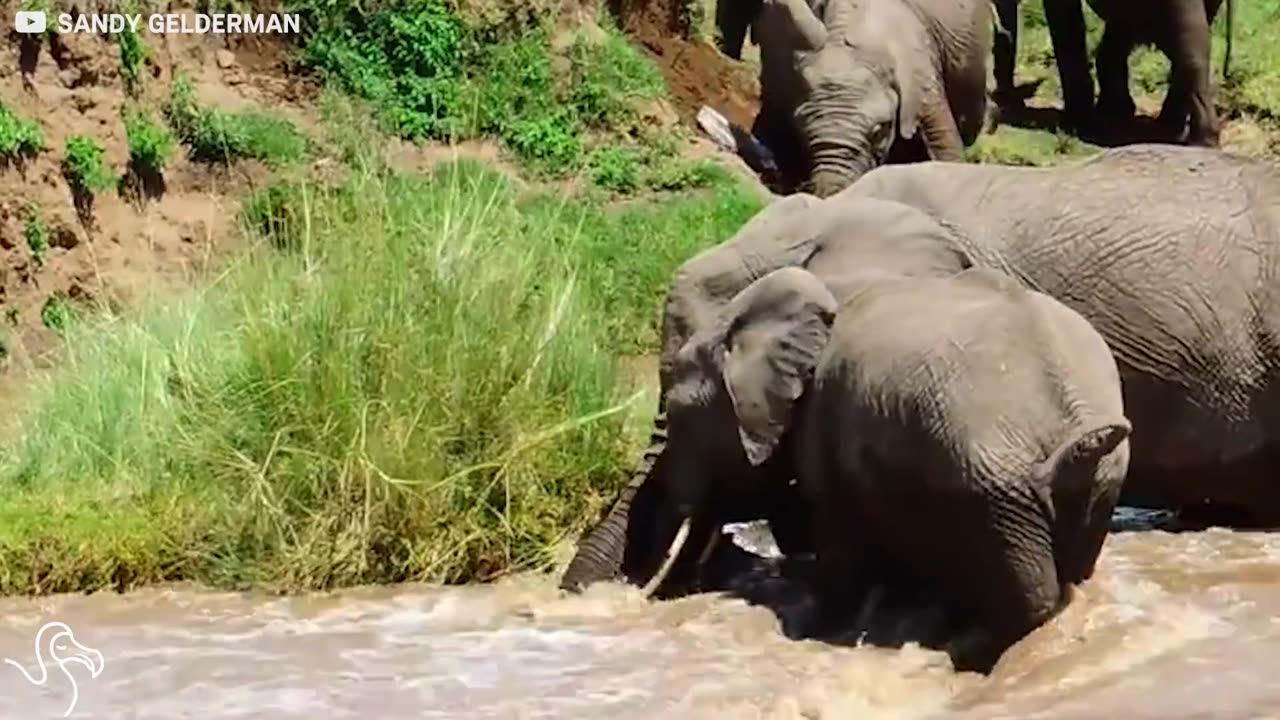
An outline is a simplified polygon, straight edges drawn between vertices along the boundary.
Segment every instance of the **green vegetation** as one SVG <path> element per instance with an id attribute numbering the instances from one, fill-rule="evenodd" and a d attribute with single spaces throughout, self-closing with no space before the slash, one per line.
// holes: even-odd
<path id="1" fill-rule="evenodd" d="M 442 0 L 376 0 L 371 3 L 299 0 L 291 10 L 306 14 L 298 58 L 328 80 L 330 88 L 369 108 L 371 117 L 336 114 L 322 143 L 312 143 L 290 121 L 260 109 L 227 110 L 200 103 L 189 77 L 175 76 L 161 118 L 133 103 L 123 114 L 132 167 L 161 172 L 180 143 L 195 160 L 219 164 L 250 158 L 287 167 L 320 148 L 342 163 L 331 185 L 293 178 L 290 171 L 244 198 L 239 219 L 250 246 L 205 283 L 181 296 L 156 297 L 131 310 L 98 308 L 93 316 L 58 292 L 41 307 L 41 322 L 66 338 L 63 357 L 38 382 L 10 435 L 0 439 L 0 593 L 45 593 L 191 579 L 217 586 L 301 590 L 406 580 L 461 582 L 550 564 L 553 548 L 612 496 L 640 441 L 626 416 L 651 410 L 635 402 L 616 362 L 619 356 L 654 352 L 660 304 L 675 265 L 728 236 L 760 208 L 760 200 L 716 164 L 681 159 L 680 138 L 645 117 L 665 89 L 660 73 L 615 28 L 556 30 L 538 7 L 508 2 L 481 17 Z M 1233 62 L 1239 71 L 1226 96 L 1266 118 L 1278 91 L 1263 70 L 1273 58 L 1280 0 L 1266 0 L 1240 11 Z M 443 165 L 424 175 L 392 172 L 371 128 L 416 142 L 493 138 L 520 164 L 521 180 L 466 161 Z M 1064 135 L 1004 127 L 969 150 L 976 161 L 1040 165 L 1089 154 L 1096 148 Z M 1046 77 L 1039 93 L 1056 105 L 1057 78 L 1039 5 L 1025 2 L 1019 78 Z M 82 136 L 67 139 L 65 171 L 79 189 L 103 189 L 113 183 L 96 141 Z M 43 147 L 39 126 L 0 109 L 0 155 Z M 1134 58 L 1135 93 L 1164 91 L 1161 61 L 1145 49 Z M 132 93 L 141 75 L 142 48 L 120 37 L 121 67 Z M 24 230 L 34 263 L 45 262 L 49 233 L 33 213 Z M 709 23 L 691 2 L 681 10 L 694 26 Z M 325 109 L 339 114 L 353 107 L 340 98 Z"/>
<path id="2" fill-rule="evenodd" d="M 120 54 L 121 71 L 127 93 L 133 94 L 137 92 L 142 75 L 142 66 L 146 58 L 146 50 L 137 33 L 128 27 L 116 36 Z"/>
<path id="3" fill-rule="evenodd" d="M 1222 80 L 1222 63 L 1225 53 L 1226 9 L 1220 9 L 1214 23 L 1213 80 L 1221 85 L 1218 102 L 1223 120 L 1243 114 L 1275 137 L 1275 124 L 1280 117 L 1280 75 L 1274 71 L 1280 64 L 1280 0 L 1237 1 L 1230 79 Z M 1098 147 L 1046 132 L 1002 126 L 993 134 L 982 136 L 968 152 L 970 160 L 1046 166 L 1096 152 Z M 1023 1 L 1017 82 L 1043 80 L 1029 103 L 1044 106 L 1061 106 L 1061 88 L 1042 4 Z M 1157 113 L 1166 91 L 1169 62 L 1155 47 L 1139 47 L 1130 57 L 1131 91 L 1142 112 Z M 1095 50 L 1102 34 L 1102 23 L 1085 4 L 1089 47 Z"/>
<path id="4" fill-rule="evenodd" d="M 703 246 L 719 241 L 760 208 L 754 194 L 719 176 L 716 191 L 619 206 L 520 189 L 500 174 L 466 162 L 443 166 L 426 177 L 390 173 L 368 160 L 335 187 L 282 182 L 245 203 L 245 231 L 261 241 L 210 286 L 92 324 L 69 323 L 65 302 L 47 320 L 67 332 L 66 357 L 41 386 L 19 434 L 0 448 L 0 592 L 50 592 L 188 578 L 226 587 L 251 585 L 295 589 L 402 580 L 464 581 L 512 569 L 547 566 L 551 547 L 614 490 L 632 450 L 614 358 L 622 350 L 652 349 L 659 302 L 673 266 Z"/>
<path id="5" fill-rule="evenodd" d="M 372 103 L 384 130 L 414 140 L 456 140 L 494 136 L 529 169 L 551 178 L 583 173 L 602 189 L 620 192 L 708 183 L 705 173 L 681 164 L 671 143 L 659 138 L 640 118 L 645 105 L 664 95 L 664 82 L 658 70 L 616 29 L 606 25 L 599 38 L 582 30 L 558 32 L 541 18 L 518 17 L 514 9 L 495 18 L 472 19 L 459 16 L 445 0 L 394 0 L 371 10 L 313 0 L 301 4 L 309 34 L 302 45 L 302 61 L 349 92 Z"/>
<path id="6" fill-rule="evenodd" d="M 0 102 L 0 162 L 34 155 L 42 151 L 45 147 L 44 135 L 38 122 L 20 117 Z"/>
<path id="7" fill-rule="evenodd" d="M 127 135 L 131 167 L 141 172 L 161 173 L 176 147 L 176 140 L 172 132 L 144 111 L 136 108 L 127 108 L 122 112 Z"/>
<path id="8" fill-rule="evenodd" d="M 47 298 L 41 309 L 41 319 L 44 326 L 61 334 L 65 334 L 70 326 L 74 316 L 71 306 L 62 294 L 54 294 Z"/>
<path id="9" fill-rule="evenodd" d="M 258 159 L 276 166 L 301 160 L 307 149 L 307 140 L 287 118 L 257 109 L 248 109 L 232 112 L 202 106 L 196 98 L 190 78 L 179 73 L 173 80 L 170 97 L 164 108 L 165 117 L 178 138 L 187 146 L 193 159 L 205 162 L 228 162 L 239 159 Z"/>
<path id="10" fill-rule="evenodd" d="M 63 170 L 65 176 L 74 189 L 91 195 L 115 187 L 115 178 L 106 165 L 104 158 L 104 149 L 95 139 L 82 135 L 71 135 L 66 140 L 64 153 Z"/>
<path id="11" fill-rule="evenodd" d="M 1236 0 L 1234 40 L 1231 62 L 1231 76 L 1225 84 L 1225 101 L 1241 110 L 1259 115 L 1273 121 L 1280 119 L 1280 74 L 1276 70 L 1280 65 L 1280 0 L 1254 0 L 1247 2 Z M 1225 10 L 1220 10 L 1215 22 L 1215 67 L 1220 69 L 1225 50 Z"/>
<path id="12" fill-rule="evenodd" d="M 47 227 L 35 208 L 28 208 L 28 214 L 24 228 L 24 236 L 34 265 L 38 268 L 43 266 L 49 246 Z"/>

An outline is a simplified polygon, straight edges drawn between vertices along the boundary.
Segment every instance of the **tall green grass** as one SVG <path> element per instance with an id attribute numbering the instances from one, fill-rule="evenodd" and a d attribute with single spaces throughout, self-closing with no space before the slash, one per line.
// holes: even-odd
<path id="1" fill-rule="evenodd" d="M 662 294 L 674 264 L 734 231 L 760 204 L 747 191 L 728 185 L 718 192 L 674 197 L 663 203 L 615 207 L 523 193 L 499 174 L 461 162 L 424 176 L 404 176 L 359 164 L 342 184 L 327 188 L 304 183 L 281 185 L 247 202 L 246 229 L 259 243 L 206 286 L 180 297 L 159 298 L 136 311 L 69 327 L 65 357 L 40 384 L 15 436 L 0 441 L 0 593 L 34 593 L 126 586 L 189 578 L 216 586 L 298 590 L 401 580 L 460 582 L 551 563 L 551 548 L 610 495 L 632 459 L 614 357 L 625 347 L 650 349 Z"/>

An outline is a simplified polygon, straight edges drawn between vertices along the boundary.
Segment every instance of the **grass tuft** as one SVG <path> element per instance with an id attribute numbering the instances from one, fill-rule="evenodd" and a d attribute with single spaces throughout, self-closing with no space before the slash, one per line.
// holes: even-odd
<path id="1" fill-rule="evenodd" d="M 20 117 L 0 102 L 0 161 L 11 161 L 33 156 L 46 149 L 43 132 L 38 122 Z"/>
<path id="2" fill-rule="evenodd" d="M 98 141 L 86 135 L 69 135 L 65 142 L 63 169 L 64 176 L 75 190 L 90 195 L 113 188 L 116 184 L 115 178 L 108 168 L 104 156 L 105 151 Z"/>
<path id="3" fill-rule="evenodd" d="M 170 96 L 164 108 L 165 117 L 178 138 L 187 146 L 193 159 L 204 162 L 229 162 L 239 159 L 257 159 L 276 165 L 291 163 L 303 158 L 307 150 L 307 140 L 287 118 L 257 109 L 249 109 L 233 112 L 202 106 L 196 98 L 193 84 L 187 75 L 178 72 L 173 79 Z"/>

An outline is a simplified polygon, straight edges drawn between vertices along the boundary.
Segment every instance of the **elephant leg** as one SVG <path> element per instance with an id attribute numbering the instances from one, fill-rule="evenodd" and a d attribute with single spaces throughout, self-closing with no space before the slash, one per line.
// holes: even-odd
<path id="1" fill-rule="evenodd" d="M 1202 2 L 1183 2 L 1177 4 L 1171 33 L 1162 49 L 1170 60 L 1174 82 L 1170 84 L 1169 93 L 1175 100 L 1171 114 L 1165 119 L 1169 127 L 1180 130 L 1188 111 L 1190 116 L 1190 128 L 1187 142 L 1193 145 L 1215 147 L 1219 144 L 1220 127 L 1213 101 L 1210 77 L 1210 51 L 1211 37 L 1208 18 Z"/>
<path id="2" fill-rule="evenodd" d="M 1099 89 L 1098 112 L 1109 120 L 1129 121 L 1133 116 L 1135 107 L 1129 89 L 1129 75 L 1128 60 L 1134 44 L 1129 34 L 1121 31 L 1113 25 L 1107 25 L 1097 49 L 1096 66 Z"/>
<path id="3" fill-rule="evenodd" d="M 814 542 L 812 528 L 813 520 L 809 502 L 801 491 L 796 481 L 776 484 L 764 500 L 764 516 L 768 523 L 770 531 L 781 553 L 786 556 L 806 554 L 814 552 Z"/>
<path id="4" fill-rule="evenodd" d="M 1017 52 L 1017 43 L 1020 21 L 1019 4 L 1018 0 L 997 0 L 995 4 L 999 21 L 1005 32 L 996 31 L 993 41 L 994 75 L 996 87 L 994 95 L 997 103 L 1002 107 L 1020 102 L 1016 96 L 1014 84 Z"/>
<path id="5" fill-rule="evenodd" d="M 716 0 L 715 16 L 718 33 L 717 44 L 722 53 L 736 60 L 740 60 L 748 28 L 761 9 L 761 0 Z"/>
<path id="6" fill-rule="evenodd" d="M 817 548 L 815 588 L 815 614 L 809 636 L 827 636 L 849 628 L 866 602 L 867 591 L 875 584 L 870 558 L 870 548 L 850 531 L 850 518 L 846 517 L 833 506 L 815 511 L 815 531 Z"/>
<path id="7" fill-rule="evenodd" d="M 1190 92 L 1183 82 L 1184 78 L 1175 68 L 1171 68 L 1167 81 L 1167 91 L 1157 118 L 1157 123 L 1172 142 L 1183 142 L 1186 133 L 1188 117 L 1190 109 L 1188 103 Z"/>
<path id="8" fill-rule="evenodd" d="M 970 655 L 952 658 L 958 669 L 989 672 L 1005 650 L 1058 613 L 1069 596 L 1059 578 L 1052 530 L 1036 508 L 1038 501 L 1012 493 L 1008 498 L 993 499 L 991 503 L 1006 504 L 968 534 L 957 533 L 955 537 L 967 537 L 968 556 L 972 558 L 972 577 L 983 579 L 981 587 L 965 590 L 964 613 L 978 630 L 974 637 L 981 637 L 983 641 L 970 649 Z"/>
<path id="9" fill-rule="evenodd" d="M 1093 82 L 1089 69 L 1084 17 L 1081 0 L 1045 0 L 1044 5 L 1054 53 L 1060 77 L 1064 101 L 1064 112 L 1067 122 L 1078 130 L 1088 127 L 1092 119 L 1094 97 Z"/>

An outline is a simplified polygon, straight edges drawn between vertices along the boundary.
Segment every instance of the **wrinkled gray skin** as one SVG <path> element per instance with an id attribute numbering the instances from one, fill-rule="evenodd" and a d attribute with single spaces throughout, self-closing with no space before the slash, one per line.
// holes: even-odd
<path id="1" fill-rule="evenodd" d="M 1153 44 L 1170 60 L 1169 87 L 1158 119 L 1179 139 L 1200 146 L 1218 146 L 1220 125 L 1213 102 L 1210 53 L 1212 38 L 1210 27 L 1223 0 L 1166 0 L 1138 3 L 1131 0 L 1087 0 L 1090 7 L 1104 22 L 1104 32 L 1096 51 L 1100 117 L 1129 118 L 1135 109 L 1129 91 L 1128 58 L 1136 45 Z M 1044 7 L 1063 90 L 1065 113 L 1070 124 L 1081 130 L 1093 122 L 1093 80 L 1089 74 L 1085 24 L 1081 0 L 1044 0 Z M 1014 99 L 1013 82 L 1017 42 L 1019 0 L 996 0 L 1000 21 L 1010 34 L 997 36 L 994 47 L 996 96 L 1005 105 Z M 1227 0 L 1227 29 L 1224 77 L 1229 63 L 1234 16 L 1232 0 Z"/>
<path id="2" fill-rule="evenodd" d="M 1120 502 L 1127 505 L 1188 510 L 1211 522 L 1234 525 L 1280 523 L 1280 485 L 1275 476 L 1280 447 L 1280 170 L 1269 162 L 1197 147 L 1150 144 L 1113 148 L 1085 161 L 1048 169 L 948 163 L 922 163 L 879 168 L 828 201 L 838 204 L 873 197 L 908 203 L 960 229 L 969 238 L 982 240 L 969 249 L 976 262 L 1006 270 L 1027 284 L 1057 298 L 1089 320 L 1112 348 L 1121 371 L 1126 412 L 1133 424 L 1131 465 Z"/>
<path id="3" fill-rule="evenodd" d="M 967 260 L 946 229 L 921 212 L 900 204 L 873 200 L 843 205 L 823 203 L 811 195 L 797 194 L 775 201 L 731 238 L 685 262 L 674 275 L 664 310 L 659 364 L 660 398 L 651 441 L 630 481 L 604 517 L 579 541 L 578 549 L 560 584 L 570 590 L 621 575 L 636 585 L 652 582 L 683 520 L 691 520 L 688 537 L 672 569 L 652 590 L 666 596 L 698 588 L 699 561 L 724 522 L 768 519 L 781 550 L 789 555 L 811 551 L 807 510 L 794 487 L 788 437 L 767 464 L 751 465 L 736 431 L 736 412 L 724 378 L 723 355 L 695 353 L 693 337 L 720 329 L 725 311 L 751 282 L 781 267 L 802 267 L 829 284 L 838 296 L 846 273 L 868 265 L 919 275 L 953 274 L 967 266 Z"/>
<path id="4" fill-rule="evenodd" d="M 771 312 L 740 319 L 736 335 L 791 333 L 793 341 L 770 349 L 803 348 L 808 367 L 780 352 L 770 366 L 813 376 L 796 422 L 799 483 L 814 510 L 820 605 L 824 621 L 841 625 L 867 604 L 871 588 L 905 586 L 940 603 L 960 633 L 952 650 L 958 669 L 988 671 L 1005 649 L 1066 606 L 1072 586 L 1092 576 L 1128 466 L 1130 422 L 1125 418 L 1117 366 L 1105 342 L 1079 314 L 991 269 L 975 267 L 950 277 L 924 278 L 866 271 L 830 319 L 834 299 L 820 280 L 800 269 L 780 270 L 752 285 L 758 294 L 767 283 Z M 772 438 L 780 429 L 740 412 L 745 442 Z M 763 398 L 770 418 L 790 416 L 792 394 L 775 393 Z"/>
<path id="5" fill-rule="evenodd" d="M 801 154 L 809 172 L 804 187 L 821 198 L 836 192 L 875 166 L 889 161 L 927 159 L 963 160 L 963 148 L 975 141 L 985 122 L 987 103 L 986 80 L 992 49 L 993 14 L 988 0 L 878 0 L 874 2 L 827 0 L 814 11 L 804 0 L 763 0 L 752 24 L 752 37 L 760 47 L 762 104 L 754 132 L 780 158 Z"/>

